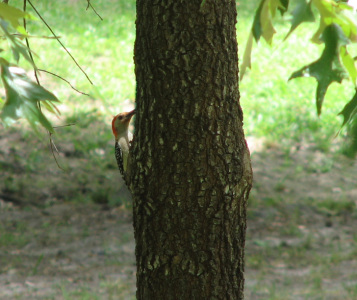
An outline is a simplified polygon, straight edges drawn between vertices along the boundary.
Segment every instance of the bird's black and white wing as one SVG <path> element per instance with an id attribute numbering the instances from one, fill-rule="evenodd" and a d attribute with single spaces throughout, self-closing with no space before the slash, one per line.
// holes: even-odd
<path id="1" fill-rule="evenodd" d="M 124 175 L 123 157 L 123 154 L 121 149 L 118 143 L 119 142 L 115 142 L 115 155 L 117 162 L 118 167 L 121 174 Z"/>

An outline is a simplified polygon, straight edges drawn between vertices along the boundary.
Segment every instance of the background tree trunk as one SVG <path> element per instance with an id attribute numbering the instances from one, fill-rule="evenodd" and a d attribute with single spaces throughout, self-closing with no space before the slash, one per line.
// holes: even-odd
<path id="1" fill-rule="evenodd" d="M 132 155 L 133 167 L 130 178 L 133 195 L 137 269 L 137 299 L 236 299 L 243 299 L 244 269 L 244 249 L 246 222 L 246 204 L 251 185 L 252 176 L 249 156 L 242 127 L 242 112 L 239 105 L 237 44 L 236 39 L 236 1 L 226 0 L 217 1 L 207 0 L 201 8 L 201 0 L 137 0 L 137 34 L 135 48 L 135 55 L 137 86 L 137 111 Z"/>

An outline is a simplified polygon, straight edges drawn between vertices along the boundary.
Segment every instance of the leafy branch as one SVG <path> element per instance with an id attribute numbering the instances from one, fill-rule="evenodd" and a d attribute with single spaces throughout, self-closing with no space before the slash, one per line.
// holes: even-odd
<path id="1" fill-rule="evenodd" d="M 49 111 L 55 114 L 59 114 L 58 110 L 53 102 L 59 102 L 56 96 L 41 86 L 31 80 L 26 74 L 25 70 L 18 67 L 10 66 L 8 62 L 1 58 L 0 60 L 1 70 L 1 76 L 6 92 L 6 100 L 1 113 L 1 118 L 6 125 L 10 125 L 16 120 L 22 117 L 27 119 L 31 126 L 35 129 L 38 122 L 50 132 L 54 132 L 52 125 L 43 114 L 40 108 L 40 102 Z"/>
<path id="2" fill-rule="evenodd" d="M 348 47 L 352 44 L 357 42 L 357 26 L 355 18 L 355 9 L 345 1 L 331 0 L 296 0 L 294 9 L 292 9 L 290 21 L 290 29 L 284 39 L 286 41 L 297 27 L 306 22 L 313 22 L 316 20 L 315 13 L 317 10 L 319 17 L 319 26 L 317 30 L 311 38 L 311 42 L 319 44 L 324 43 L 324 48 L 319 59 L 302 67 L 293 73 L 288 80 L 300 77 L 313 77 L 317 80 L 316 99 L 316 107 L 318 115 L 320 116 L 325 95 L 328 88 L 332 82 L 342 83 L 343 79 L 350 79 L 352 83 L 356 88 L 357 71 L 355 61 L 348 51 Z M 261 37 L 271 46 L 274 34 L 276 33 L 273 22 L 279 12 L 282 17 L 288 10 L 291 1 L 287 0 L 261 0 L 260 4 L 257 9 L 250 34 L 248 38 L 240 70 L 241 81 L 242 80 L 248 68 L 251 68 L 251 56 L 254 40 L 258 43 Z M 353 117 L 357 115 L 357 88 L 356 93 L 339 114 L 344 118 L 342 126 L 349 122 Z"/>
<path id="3" fill-rule="evenodd" d="M 4 124 L 8 126 L 15 122 L 18 118 L 26 118 L 35 131 L 37 130 L 37 124 L 40 124 L 50 132 L 54 132 L 53 127 L 41 110 L 41 104 L 50 112 L 58 115 L 59 111 L 53 102 L 59 102 L 56 96 L 38 84 L 32 81 L 26 74 L 24 70 L 9 62 L 4 58 L 0 56 L 0 64 L 1 72 L 0 76 L 4 87 L 6 96 L 0 116 Z M 22 36 L 27 37 L 26 29 L 21 25 L 21 20 L 26 19 L 35 19 L 30 14 L 3 3 L 0 3 L 0 30 L 8 42 L 9 47 L 12 52 L 14 60 L 18 64 L 21 56 L 30 63 L 34 69 L 36 69 L 31 52 L 28 46 L 24 45 L 19 37 L 9 33 L 15 30 Z"/>
<path id="4" fill-rule="evenodd" d="M 42 112 L 42 107 L 47 109 L 50 112 L 59 115 L 59 111 L 54 103 L 59 102 L 55 95 L 41 86 L 37 74 L 38 71 L 46 72 L 63 80 L 69 84 L 74 90 L 84 95 L 89 95 L 79 91 L 71 85 L 69 81 L 60 76 L 48 71 L 38 69 L 35 64 L 33 52 L 30 47 L 29 38 L 34 37 L 27 34 L 27 24 L 26 20 L 35 20 L 37 19 L 25 10 L 28 2 L 36 14 L 50 31 L 54 37 L 86 77 L 91 84 L 93 84 L 89 77 L 76 60 L 60 40 L 30 0 L 24 0 L 23 11 L 11 6 L 6 3 L 0 3 L 0 33 L 7 40 L 9 50 L 11 50 L 14 62 L 12 63 L 0 55 L 1 77 L 5 91 L 6 98 L 1 111 L 0 117 L 6 127 L 10 125 L 20 118 L 26 118 L 32 127 L 37 131 L 36 125 L 40 124 L 51 133 L 55 133 L 51 124 Z M 19 61 L 21 57 L 30 63 L 34 70 L 34 75 L 36 79 L 37 83 L 32 81 L 26 74 L 25 70 L 18 67 Z M 89 0 L 88 7 L 90 7 L 95 11 Z M 5 50 L 0 48 L 0 52 Z M 48 39 L 53 37 L 44 37 Z M 25 45 L 22 41 L 25 40 Z"/>

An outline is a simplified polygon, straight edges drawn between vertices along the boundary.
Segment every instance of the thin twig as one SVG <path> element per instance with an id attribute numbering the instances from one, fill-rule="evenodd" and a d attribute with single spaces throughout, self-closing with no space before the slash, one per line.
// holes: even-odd
<path id="1" fill-rule="evenodd" d="M 58 155 L 59 153 L 59 151 L 56 146 L 52 138 L 52 133 L 49 132 L 49 140 L 51 152 L 54 159 L 58 168 L 65 172 L 68 172 L 63 168 L 62 168 L 58 161 L 55 154 L 56 151 Z M 70 123 L 68 124 L 57 126 L 52 127 L 55 128 L 60 128 L 72 126 L 77 124 L 74 123 Z"/>
<path id="2" fill-rule="evenodd" d="M 38 85 L 40 85 L 40 82 L 37 73 L 37 68 L 31 51 L 30 44 L 28 38 L 29 37 L 25 37 L 26 44 L 28 49 L 28 52 L 33 64 L 34 68 L 34 75 L 36 79 Z M 23 18 L 23 22 L 25 31 L 27 32 L 27 25 L 26 20 L 27 19 Z M 24 12 L 26 12 L 27 4 L 27 0 L 24 0 L 23 9 Z M 37 105 L 40 111 L 42 110 L 41 105 L 41 104 L 38 100 Z M 49 135 L 50 137 L 50 133 L 48 130 Z"/>
<path id="3" fill-rule="evenodd" d="M 43 18 L 42 16 L 35 7 L 30 0 L 27 0 L 38 16 L 50 31 L 56 39 L 58 42 L 71 58 L 77 66 L 82 72 L 86 77 L 89 82 L 93 85 L 93 82 L 92 82 L 87 74 L 82 68 L 64 45 L 57 36 L 52 29 L 48 24 Z"/>
<path id="4" fill-rule="evenodd" d="M 67 80 L 59 75 L 56 74 L 46 70 L 41 69 L 37 69 L 37 71 L 39 71 L 47 73 L 59 78 L 64 81 L 74 90 L 79 93 L 90 97 L 90 95 L 86 93 L 82 92 L 77 89 Z"/>
<path id="5" fill-rule="evenodd" d="M 88 10 L 89 7 L 91 7 L 95 14 L 99 17 L 102 22 L 103 20 L 103 19 L 94 8 L 90 2 L 90 0 L 87 0 L 88 5 L 87 6 L 86 10 Z"/>
<path id="6" fill-rule="evenodd" d="M 57 153 L 58 155 L 59 153 L 59 151 L 52 138 L 51 139 L 51 143 L 53 147 L 53 148 Z M 52 132 L 51 135 L 52 137 Z"/>
<path id="7" fill-rule="evenodd" d="M 71 123 L 67 124 L 58 126 L 53 126 L 53 128 L 60 128 L 72 126 L 76 125 L 76 123 Z"/>
<path id="8" fill-rule="evenodd" d="M 40 85 L 40 82 L 37 73 L 37 68 L 32 54 L 31 51 L 30 45 L 28 37 L 25 37 L 26 44 L 28 48 L 28 52 L 31 59 L 33 63 L 34 67 L 34 75 L 38 84 Z M 25 31 L 27 31 L 27 25 L 26 20 L 27 19 L 23 18 L 23 22 Z M 24 12 L 26 12 L 27 0 L 24 0 L 23 9 Z"/>
<path id="9" fill-rule="evenodd" d="M 24 0 L 23 10 L 26 11 L 26 5 L 28 1 L 31 6 L 39 17 L 51 32 L 56 40 L 57 40 L 64 49 L 87 78 L 89 82 L 93 85 L 92 81 L 90 79 L 84 70 L 80 66 L 64 45 L 62 43 L 56 35 L 51 28 L 39 13 L 30 0 Z M 26 44 L 29 50 L 28 51 L 31 59 L 34 65 L 34 74 L 37 82 L 40 86 L 40 83 L 37 74 L 38 71 L 45 72 L 57 77 L 63 80 L 68 83 L 71 87 L 73 89 L 79 93 L 89 96 L 89 95 L 78 90 L 71 85 L 69 81 L 58 75 L 48 71 L 40 69 L 37 69 L 31 51 L 29 42 L 28 37 L 25 37 Z M 59 155 L 59 152 L 52 138 L 52 133 L 48 132 L 49 136 L 49 140 L 51 152 L 54 159 L 58 168 L 65 172 L 66 171 L 59 163 L 55 154 L 55 150 Z M 66 125 L 54 127 L 52 128 L 58 128 L 71 126 L 76 124 L 66 124 Z M 23 21 L 25 30 L 26 30 L 26 21 L 24 17 Z M 41 109 L 41 105 L 42 104 L 38 103 L 40 111 Z M 9 1 L 7 0 L 6 4 Z"/>
<path id="10" fill-rule="evenodd" d="M 40 85 L 40 82 L 37 73 L 37 68 L 32 54 L 28 38 L 26 37 L 25 39 L 28 50 L 29 55 L 32 61 L 34 68 L 34 75 L 36 79 L 38 85 Z M 27 4 L 27 0 L 24 0 L 23 8 L 24 12 L 26 12 Z M 26 20 L 27 19 L 23 18 L 24 28 L 26 32 L 27 25 Z M 42 110 L 41 105 L 41 104 L 38 100 L 37 105 L 40 111 Z"/>
<path id="11" fill-rule="evenodd" d="M 58 154 L 59 152 L 52 138 L 52 133 L 49 133 L 49 140 L 51 152 L 54 159 L 58 168 L 65 172 L 66 172 L 65 169 L 62 168 L 59 163 L 56 157 L 54 152 L 56 151 Z"/>
<path id="12" fill-rule="evenodd" d="M 56 37 L 46 36 L 38 36 L 28 35 L 28 34 L 26 35 L 18 33 L 12 33 L 14 34 L 10 34 L 10 35 L 22 38 L 37 38 L 50 39 L 54 39 L 61 38 L 61 36 Z"/>

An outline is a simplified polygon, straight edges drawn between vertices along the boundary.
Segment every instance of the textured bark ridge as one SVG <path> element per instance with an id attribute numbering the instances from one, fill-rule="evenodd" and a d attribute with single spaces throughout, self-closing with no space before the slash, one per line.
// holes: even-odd
<path id="1" fill-rule="evenodd" d="M 208 0 L 201 7 L 201 0 L 137 0 L 137 37 L 135 47 L 135 57 L 137 84 L 137 112 L 135 122 L 135 139 L 133 143 L 132 161 L 133 167 L 130 178 L 133 197 L 137 268 L 137 299 L 166 299 L 243 299 L 244 269 L 244 247 L 246 223 L 246 204 L 251 185 L 252 177 L 249 152 L 244 139 L 242 113 L 239 104 L 237 43 L 236 38 L 236 10 L 235 1 L 225 0 L 218 1 Z"/>

